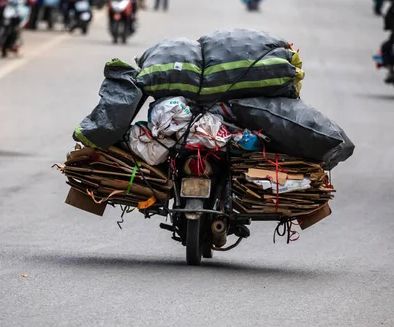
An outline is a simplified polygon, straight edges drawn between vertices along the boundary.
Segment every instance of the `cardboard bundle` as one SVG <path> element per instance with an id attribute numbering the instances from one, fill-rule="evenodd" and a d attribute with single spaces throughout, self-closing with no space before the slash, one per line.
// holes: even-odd
<path id="1" fill-rule="evenodd" d="M 161 171 L 158 167 L 152 167 L 130 153 L 126 152 L 119 148 L 112 146 L 106 151 L 88 147 L 83 148 L 79 147 L 67 155 L 67 159 L 65 163 L 60 165 L 56 165 L 61 172 L 65 174 L 68 180 L 67 183 L 72 187 L 66 202 L 79 208 L 98 214 L 102 215 L 107 203 L 120 204 L 142 208 L 149 206 L 157 202 L 164 203 L 170 196 L 170 192 L 172 188 L 172 182 L 168 180 L 167 175 Z"/>
<path id="2" fill-rule="evenodd" d="M 276 214 L 285 217 L 297 217 L 302 218 L 322 210 L 329 211 L 328 202 L 332 198 L 335 191 L 330 183 L 327 175 L 320 164 L 309 162 L 281 154 L 254 152 L 233 154 L 231 158 L 232 184 L 234 209 L 244 214 Z"/>

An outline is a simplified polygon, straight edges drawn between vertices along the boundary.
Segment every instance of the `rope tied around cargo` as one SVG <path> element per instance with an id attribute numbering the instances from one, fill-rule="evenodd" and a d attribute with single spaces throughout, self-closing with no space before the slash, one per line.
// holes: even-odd
<path id="1" fill-rule="evenodd" d="M 182 141 L 182 145 L 185 146 L 187 141 L 188 136 L 190 132 L 191 127 L 196 123 L 208 112 L 218 103 L 223 102 L 226 96 L 237 83 L 242 80 L 259 61 L 264 57 L 275 50 L 275 48 L 271 48 L 273 49 L 269 49 L 259 56 L 255 61 L 250 64 L 246 70 L 241 73 L 227 89 L 226 91 L 225 91 L 213 101 L 204 108 L 201 112 L 196 115 L 193 114 L 192 118 L 189 123 L 185 131 L 179 138 L 175 144 L 174 147 Z M 199 94 L 201 90 L 201 86 L 199 92 Z M 200 87 L 202 84 L 200 82 Z"/>
<path id="2" fill-rule="evenodd" d="M 147 186 L 150 190 L 155 198 L 157 199 L 161 198 L 157 196 L 157 192 L 155 190 L 150 184 L 146 178 L 144 173 L 142 169 L 139 170 L 139 171 L 141 175 L 142 179 Z M 126 132 L 123 137 L 123 141 L 125 144 L 130 154 L 133 154 L 133 151 L 131 150 L 130 143 L 130 133 L 128 132 Z M 138 167 L 139 165 L 137 161 L 134 156 L 134 155 L 130 155 L 134 164 L 134 167 Z M 131 127 L 131 125 L 130 124 L 129 131 Z M 131 187 L 130 183 L 129 181 L 129 186 Z M 135 177 L 134 175 L 133 182 Z M 165 206 L 164 209 L 167 209 Z"/>
<path id="3" fill-rule="evenodd" d="M 122 230 L 122 226 L 121 226 L 124 222 L 124 215 L 132 212 L 135 210 L 135 207 L 127 206 L 120 205 L 121 210 L 122 212 L 120 218 L 117 222 L 118 227 Z"/>
<path id="4" fill-rule="evenodd" d="M 276 195 L 275 208 L 276 212 L 278 211 L 279 207 L 279 157 L 277 153 L 275 155 L 275 165 L 276 183 Z"/>
<path id="5" fill-rule="evenodd" d="M 278 153 L 275 153 L 275 162 L 272 161 L 266 158 L 266 149 L 264 143 L 263 145 L 263 156 L 265 160 L 269 163 L 274 165 L 275 167 L 275 176 L 276 190 L 275 197 L 276 195 L 275 202 L 275 211 L 278 212 L 279 208 L 279 200 L 280 202 L 279 195 L 279 172 L 283 172 L 284 170 L 280 168 L 279 158 L 280 158 Z"/>
<path id="6" fill-rule="evenodd" d="M 291 242 L 296 241 L 298 240 L 300 236 L 298 232 L 294 230 L 292 230 L 293 225 L 297 225 L 290 219 L 286 219 L 279 222 L 274 231 L 273 238 L 273 242 L 275 245 L 276 241 L 276 235 L 277 235 L 281 237 L 285 236 L 287 233 L 287 238 L 286 243 L 288 244 Z"/>

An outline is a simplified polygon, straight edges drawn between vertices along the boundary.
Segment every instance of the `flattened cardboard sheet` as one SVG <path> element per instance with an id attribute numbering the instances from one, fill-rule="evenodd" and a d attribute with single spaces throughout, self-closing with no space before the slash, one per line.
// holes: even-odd
<path id="1" fill-rule="evenodd" d="M 87 195 L 81 192 L 74 188 L 70 188 L 70 190 L 66 199 L 65 202 L 66 203 L 77 208 L 88 212 L 99 216 L 103 216 L 106 207 L 106 203 L 101 204 L 97 204 Z"/>
<path id="2" fill-rule="evenodd" d="M 301 216 L 297 218 L 299 224 L 302 230 L 304 230 L 309 227 L 315 224 L 323 219 L 327 217 L 331 214 L 331 210 L 329 205 L 327 202 L 326 204 L 317 210 L 309 214 Z"/>

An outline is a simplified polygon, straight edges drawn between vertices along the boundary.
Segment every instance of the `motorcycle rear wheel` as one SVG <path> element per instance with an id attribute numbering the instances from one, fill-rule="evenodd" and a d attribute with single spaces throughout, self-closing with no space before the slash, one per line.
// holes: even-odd
<path id="1" fill-rule="evenodd" d="M 187 222 L 186 248 L 186 261 L 188 265 L 199 266 L 201 263 L 201 259 L 202 253 L 200 241 L 200 222 L 201 218 L 194 220 L 188 219 Z"/>

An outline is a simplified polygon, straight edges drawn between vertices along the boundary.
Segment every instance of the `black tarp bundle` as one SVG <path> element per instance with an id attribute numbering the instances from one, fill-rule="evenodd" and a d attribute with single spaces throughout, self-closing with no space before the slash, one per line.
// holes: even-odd
<path id="1" fill-rule="evenodd" d="M 292 50 L 288 42 L 263 32 L 243 29 L 233 29 L 214 32 L 199 39 L 203 53 L 204 65 L 201 91 L 199 99 L 204 102 L 209 102 L 217 100 L 224 100 L 257 96 L 265 96 L 272 97 L 281 96 L 293 98 L 298 98 L 304 73 L 301 69 L 302 64 L 298 53 Z"/>
<path id="2" fill-rule="evenodd" d="M 141 69 L 137 77 L 138 84 L 147 94 L 157 98 L 169 96 L 183 96 L 201 102 L 211 102 L 228 100 L 234 98 L 239 98 L 257 96 L 281 96 L 297 98 L 301 88 L 301 84 L 304 74 L 300 57 L 290 46 L 288 42 L 265 33 L 252 30 L 240 29 L 218 31 L 200 38 L 197 42 L 185 39 L 165 40 L 148 49 L 137 62 Z"/>
<path id="3" fill-rule="evenodd" d="M 135 85 L 134 80 L 136 72 L 132 67 L 116 59 L 106 64 L 104 71 L 105 79 L 102 84 L 99 93 L 100 97 L 100 101 L 91 114 L 86 117 L 75 130 L 73 136 L 75 140 L 83 143 L 84 145 L 96 148 L 96 147 L 105 149 L 121 140 L 129 128 L 132 120 L 138 111 L 142 104 L 143 94 L 141 90 Z"/>
<path id="4" fill-rule="evenodd" d="M 252 130 L 260 130 L 272 139 L 269 150 L 326 163 L 325 169 L 332 169 L 341 161 L 345 160 L 353 153 L 354 145 L 338 125 L 298 99 L 303 73 L 301 60 L 297 52 L 293 51 L 287 42 L 264 33 L 251 30 L 236 29 L 229 31 L 218 31 L 194 41 L 180 39 L 163 41 L 147 50 L 137 62 L 141 69 L 139 72 L 119 60 L 114 60 L 106 65 L 104 73 L 105 79 L 100 90 L 100 102 L 89 116 L 87 116 L 75 130 L 74 138 L 88 146 L 105 148 L 122 140 L 129 128 L 132 121 L 148 95 L 158 98 L 170 96 L 183 96 L 209 108 L 217 101 L 229 101 L 235 125 Z"/>
<path id="5" fill-rule="evenodd" d="M 342 129 L 335 123 L 313 108 L 307 105 L 301 99 L 292 99 L 279 97 L 274 98 L 258 97 L 260 98 L 253 98 L 234 100 L 230 100 L 230 104 L 232 113 L 236 118 L 237 125 L 252 130 L 259 130 L 270 138 L 272 141 L 268 144 L 269 150 L 320 162 L 324 162 L 324 168 L 329 170 L 336 166 L 339 162 L 345 160 L 352 155 L 354 148 L 353 144 Z"/>
<path id="6" fill-rule="evenodd" d="M 200 43 L 184 38 L 171 40 L 165 40 L 146 50 L 142 56 L 137 61 L 141 69 L 137 77 L 137 83 L 146 93 L 156 98 L 172 96 L 183 96 L 190 99 L 197 99 L 200 87 L 203 62 Z"/>

